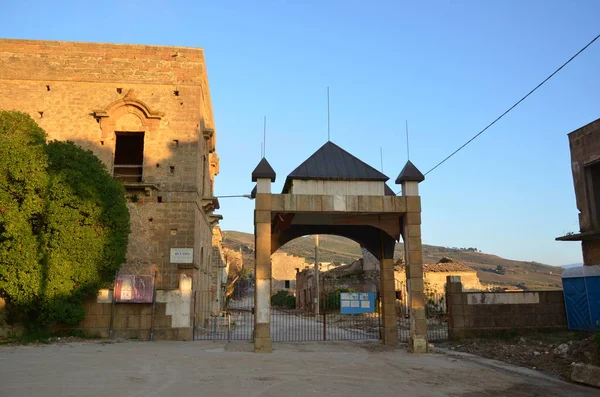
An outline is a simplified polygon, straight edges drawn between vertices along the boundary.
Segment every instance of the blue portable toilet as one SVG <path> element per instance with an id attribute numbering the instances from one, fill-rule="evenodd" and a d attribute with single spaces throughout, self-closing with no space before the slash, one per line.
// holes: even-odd
<path id="1" fill-rule="evenodd" d="M 600 320 L 600 266 L 583 266 L 564 270 L 562 275 L 562 279 L 564 298 L 569 330 L 585 330 L 592 331 L 598 329 Z"/>

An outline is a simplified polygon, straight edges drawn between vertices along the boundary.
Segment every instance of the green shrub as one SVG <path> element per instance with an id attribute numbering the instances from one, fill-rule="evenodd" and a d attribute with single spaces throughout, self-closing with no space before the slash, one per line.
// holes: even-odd
<path id="1" fill-rule="evenodd" d="M 277 307 L 292 309 L 296 309 L 296 298 L 287 291 L 281 290 L 274 294 L 271 298 L 271 305 Z"/>
<path id="2" fill-rule="evenodd" d="M 70 142 L 45 142 L 46 134 L 29 115 L 17 112 L 0 111 L 0 294 L 14 310 L 19 312 L 17 317 L 31 329 L 44 329 L 56 323 L 71 325 L 79 323 L 85 316 L 81 301 L 84 297 L 95 295 L 99 289 L 108 286 L 120 264 L 124 262 L 129 232 L 129 213 L 127 209 L 124 188 L 114 180 L 102 162 L 90 151 L 86 151 Z"/>

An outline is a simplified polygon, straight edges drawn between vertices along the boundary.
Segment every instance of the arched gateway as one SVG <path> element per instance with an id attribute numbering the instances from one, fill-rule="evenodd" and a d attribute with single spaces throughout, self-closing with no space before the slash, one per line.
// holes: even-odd
<path id="1" fill-rule="evenodd" d="M 402 236 L 405 246 L 407 277 L 409 287 L 410 325 L 409 352 L 424 353 L 428 349 L 424 294 L 421 237 L 421 209 L 418 185 L 425 177 L 409 160 L 395 182 L 402 185 L 402 196 L 396 196 L 386 184 L 388 177 L 331 142 L 327 142 L 304 162 L 288 175 L 281 194 L 272 194 L 271 183 L 275 181 L 276 174 L 266 159 L 262 158 L 252 174 L 252 181 L 257 183 L 253 195 L 255 199 L 255 287 L 254 346 L 255 352 L 272 352 L 270 329 L 271 254 L 288 241 L 300 236 L 312 234 L 333 234 L 347 237 L 359 243 L 380 260 L 383 330 L 383 343 L 389 345 L 398 344 L 398 334 L 396 318 L 393 251 L 395 243 Z"/>

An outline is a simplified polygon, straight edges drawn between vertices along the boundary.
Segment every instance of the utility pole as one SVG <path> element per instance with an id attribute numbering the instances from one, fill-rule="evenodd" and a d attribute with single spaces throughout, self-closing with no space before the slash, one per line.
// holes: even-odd
<path id="1" fill-rule="evenodd" d="M 320 303 L 320 290 L 319 273 L 320 273 L 318 257 L 319 245 L 319 235 L 315 235 L 315 263 L 314 267 L 315 277 L 316 295 L 315 302 L 315 315 L 319 315 Z"/>

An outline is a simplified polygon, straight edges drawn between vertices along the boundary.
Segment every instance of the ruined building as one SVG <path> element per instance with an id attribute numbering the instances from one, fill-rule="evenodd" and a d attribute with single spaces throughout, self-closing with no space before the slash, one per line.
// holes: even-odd
<path id="1" fill-rule="evenodd" d="M 155 338 L 174 339 L 191 339 L 193 323 L 203 320 L 196 315 L 207 305 L 217 311 L 223 271 L 219 248 L 220 237 L 213 239 L 213 230 L 221 216 L 212 213 L 219 205 L 213 194 L 214 177 L 219 173 L 219 159 L 216 153 L 216 137 L 203 49 L 194 48 L 0 39 L 0 109 L 22 111 L 30 114 L 47 133 L 49 139 L 69 140 L 94 153 L 126 188 L 131 219 L 131 232 L 126 260 L 119 273 L 126 275 L 156 275 L 157 305 L 153 310 L 150 303 L 118 303 L 111 309 L 112 291 L 103 291 L 98 300 L 85 305 L 89 313 L 82 328 L 104 335 L 112 331 L 117 335 L 146 338 L 152 329 Z"/>
<path id="2" fill-rule="evenodd" d="M 595 265 L 600 265 L 600 118 L 568 134 L 571 157 L 571 166 L 575 191 L 577 208 L 579 212 L 579 225 L 580 229 L 578 233 L 571 233 L 556 239 L 562 241 L 581 241 L 584 265 L 588 266 Z"/>

